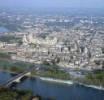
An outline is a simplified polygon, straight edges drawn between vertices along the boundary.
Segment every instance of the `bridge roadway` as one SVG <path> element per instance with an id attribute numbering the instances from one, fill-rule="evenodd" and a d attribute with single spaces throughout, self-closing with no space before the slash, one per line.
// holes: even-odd
<path id="1" fill-rule="evenodd" d="M 13 83 L 19 83 L 22 78 L 26 76 L 30 76 L 31 72 L 32 71 L 37 68 L 39 68 L 35 66 L 33 67 L 32 67 L 24 71 L 24 72 L 17 75 L 9 80 L 0 86 L 6 87 L 10 87 Z"/>

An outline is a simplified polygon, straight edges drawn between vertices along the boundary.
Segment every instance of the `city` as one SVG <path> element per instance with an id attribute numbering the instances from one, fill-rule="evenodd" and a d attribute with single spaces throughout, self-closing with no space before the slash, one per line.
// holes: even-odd
<path id="1" fill-rule="evenodd" d="M 54 84 L 57 84 L 57 87 L 62 84 L 62 89 L 64 83 L 70 87 L 73 92 L 74 87 L 80 91 L 80 88 L 85 88 L 93 89 L 97 90 L 101 92 L 101 97 L 99 93 L 99 95 L 93 97 L 92 100 L 104 100 L 104 14 L 99 14 L 96 10 L 96 12 L 90 14 L 90 12 L 83 13 L 79 11 L 79 14 L 76 9 L 71 11 L 66 10 L 66 12 L 60 10 L 55 12 L 46 10 L 41 10 L 41 12 L 36 11 L 32 9 L 29 12 L 29 9 L 23 9 L 19 10 L 15 8 L 16 9 L 6 9 L 0 8 L 0 91 L 14 91 L 18 93 L 24 93 L 24 97 L 20 97 L 26 99 L 15 99 L 18 100 L 29 100 L 30 97 L 34 97 L 31 100 L 42 100 L 40 99 L 41 96 L 46 99 L 41 99 L 44 100 L 88 100 L 89 98 L 83 99 L 80 94 L 79 99 L 77 99 L 78 93 L 69 94 L 74 96 L 71 99 L 67 94 L 61 98 L 57 92 L 55 95 L 52 91 L 52 95 L 45 92 L 41 90 L 39 92 L 37 88 L 43 88 L 46 86 L 48 88 L 44 88 L 48 91 L 49 85 L 51 82 L 51 88 L 63 92 L 54 87 Z M 81 91 L 85 93 L 85 97 L 88 96 L 86 89 Z M 75 99 L 74 97 L 75 94 L 77 95 Z M 10 99 L 2 99 L 5 100 L 12 100 Z M 41 86 L 37 87 L 40 83 Z M 2 77 L 5 77 L 3 81 Z M 31 88 L 31 82 L 33 86 Z M 14 100 L 15 97 L 11 99 Z M 27 94 L 29 97 L 26 97 Z M 66 99 L 65 98 L 66 95 Z"/>

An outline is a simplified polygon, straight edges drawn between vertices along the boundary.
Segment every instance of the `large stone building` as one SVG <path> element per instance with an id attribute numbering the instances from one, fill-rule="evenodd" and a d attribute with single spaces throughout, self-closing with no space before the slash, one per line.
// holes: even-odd
<path id="1" fill-rule="evenodd" d="M 22 40 L 24 45 L 27 45 L 33 43 L 33 44 L 42 45 L 51 45 L 49 46 L 53 45 L 56 45 L 57 43 L 57 38 L 53 38 L 53 39 L 47 37 L 46 39 L 45 37 L 45 39 L 33 36 L 33 34 L 28 34 L 23 36 L 23 40 Z"/>

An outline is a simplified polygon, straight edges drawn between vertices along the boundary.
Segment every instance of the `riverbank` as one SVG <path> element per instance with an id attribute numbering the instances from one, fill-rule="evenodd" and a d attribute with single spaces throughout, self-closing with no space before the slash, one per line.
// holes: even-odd
<path id="1" fill-rule="evenodd" d="M 36 75 L 32 76 L 34 75 L 30 76 L 30 77 L 40 79 L 40 80 L 50 82 L 63 84 L 72 85 L 75 83 L 83 86 L 95 89 L 100 90 L 104 90 L 104 87 L 93 85 L 88 85 L 83 83 L 77 82 L 75 82 L 71 80 L 66 80 L 56 79 L 48 77 L 46 77 L 34 76 Z M 0 71 L 1 72 L 6 72 L 12 74 L 17 74 L 19 73 L 9 71 L 1 70 Z"/>
<path id="2" fill-rule="evenodd" d="M 93 88 L 99 90 L 104 90 L 104 87 L 100 86 L 93 85 L 89 85 L 81 83 L 78 83 L 78 84 L 86 87 Z"/>
<path id="3" fill-rule="evenodd" d="M 47 81 L 48 82 L 38 79 L 38 77 L 36 78 L 32 77 L 34 78 L 26 78 L 26 80 L 21 80 L 21 82 L 14 86 L 15 89 L 21 91 L 21 90 L 26 91 L 24 90 L 29 91 L 31 91 L 33 96 L 39 95 L 40 96 L 44 99 L 42 100 L 78 100 L 76 99 L 85 100 L 99 100 L 99 98 L 104 98 L 104 91 L 96 90 L 98 89 L 87 88 L 87 87 L 76 84 L 70 85 L 59 83 L 54 82 L 56 83 L 54 83 L 50 81 L 51 82 Z M 2 71 L 0 74 L 0 81 L 1 83 L 7 81 L 8 79 L 13 78 L 13 75 L 5 72 L 3 73 Z M 82 94 L 83 92 L 83 96 Z M 1 98 L 0 100 L 2 100 Z M 12 100 L 11 98 L 10 100 Z M 24 100 L 26 100 L 25 98 Z"/>
<path id="4" fill-rule="evenodd" d="M 15 75 L 19 74 L 17 72 L 13 72 L 13 71 L 0 69 L 0 72 L 3 72 L 13 74 L 17 74 Z"/>
<path id="5" fill-rule="evenodd" d="M 74 82 L 70 80 L 63 80 L 51 78 L 39 77 L 38 77 L 40 80 L 45 81 L 51 82 L 60 83 L 71 85 L 75 83 Z"/>
<path id="6" fill-rule="evenodd" d="M 76 82 L 74 82 L 71 80 L 63 80 L 50 78 L 40 77 L 38 77 L 39 79 L 43 81 L 52 82 L 64 84 L 72 85 Z M 99 90 L 104 90 L 104 87 L 92 85 L 88 85 L 83 83 L 78 82 L 80 83 L 77 83 L 77 84 L 87 87 Z"/>
<path id="7" fill-rule="evenodd" d="M 30 77 L 39 79 L 43 81 L 46 81 L 58 83 L 69 84 L 70 85 L 74 84 L 74 82 L 70 80 L 64 80 L 58 79 L 47 77 L 42 77 L 33 75 L 31 76 Z M 18 73 L 10 71 L 6 70 L 8 71 L 4 70 L 0 70 L 0 72 L 6 72 L 12 74 L 18 74 Z"/>

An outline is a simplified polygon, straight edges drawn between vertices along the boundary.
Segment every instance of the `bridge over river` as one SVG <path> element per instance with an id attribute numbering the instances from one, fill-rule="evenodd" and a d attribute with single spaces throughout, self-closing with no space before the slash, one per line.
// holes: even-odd
<path id="1" fill-rule="evenodd" d="M 1 85 L 0 86 L 6 87 L 10 87 L 13 83 L 18 83 L 22 80 L 21 79 L 27 76 L 30 76 L 32 71 L 38 68 L 39 68 L 39 66 L 35 66 L 33 67 L 29 67 L 31 68 L 27 69 L 23 72 L 15 76 L 9 80 L 8 80 L 4 83 Z"/>

